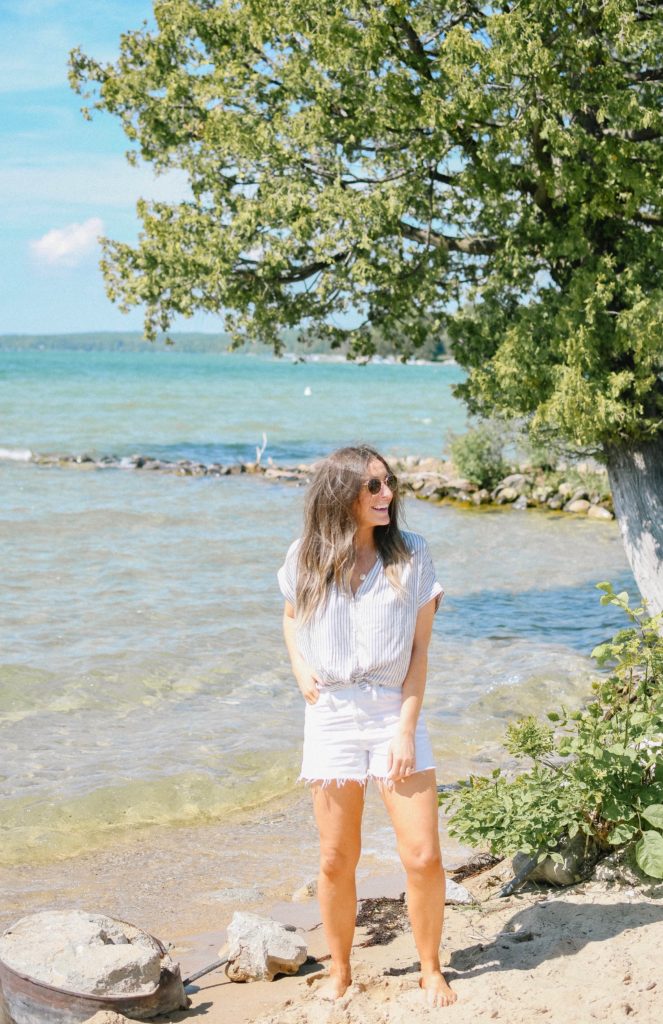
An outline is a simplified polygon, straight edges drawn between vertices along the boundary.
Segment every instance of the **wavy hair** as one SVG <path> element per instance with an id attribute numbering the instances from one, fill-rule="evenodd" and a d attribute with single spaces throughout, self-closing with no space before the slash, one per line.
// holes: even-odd
<path id="1" fill-rule="evenodd" d="M 341 590 L 348 591 L 356 556 L 354 539 L 357 527 L 354 509 L 370 462 L 378 459 L 389 473 L 393 472 L 384 457 L 368 445 L 340 447 L 318 465 L 307 492 L 304 514 L 304 530 L 299 549 L 296 594 L 296 618 L 303 623 L 310 619 L 323 604 L 333 583 Z M 378 554 L 384 564 L 387 577 L 394 588 L 401 592 L 401 569 L 412 558 L 399 527 L 399 519 L 402 514 L 399 496 L 395 490 L 390 506 L 390 521 L 388 525 L 374 527 L 374 537 Z"/>

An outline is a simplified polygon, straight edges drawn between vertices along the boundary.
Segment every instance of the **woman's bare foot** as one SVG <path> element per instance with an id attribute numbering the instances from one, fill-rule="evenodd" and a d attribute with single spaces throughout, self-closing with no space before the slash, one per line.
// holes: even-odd
<path id="1" fill-rule="evenodd" d="M 427 1004 L 432 1007 L 442 1007 L 452 1005 L 457 999 L 457 995 L 450 987 L 440 971 L 434 971 L 422 975 L 419 981 L 419 985 L 424 992 Z"/>
<path id="2" fill-rule="evenodd" d="M 324 1000 L 336 1001 L 341 998 L 350 986 L 352 982 L 351 974 L 349 969 L 338 970 L 333 967 L 331 967 L 328 975 L 322 979 L 321 983 L 316 992 L 317 997 Z"/>

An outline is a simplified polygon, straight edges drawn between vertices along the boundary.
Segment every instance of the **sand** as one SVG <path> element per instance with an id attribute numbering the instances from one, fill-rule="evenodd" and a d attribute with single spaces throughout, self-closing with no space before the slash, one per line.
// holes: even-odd
<path id="1" fill-rule="evenodd" d="M 380 945 L 366 945 L 369 931 L 365 926 L 357 930 L 353 955 L 354 985 L 345 998 L 334 1004 L 318 999 L 323 962 L 307 965 L 297 977 L 240 985 L 229 983 L 221 969 L 200 980 L 192 994 L 192 1010 L 163 1019 L 173 1023 L 188 1020 L 192 1011 L 210 1024 L 347 1024 L 408 1024 L 438 1020 L 462 1024 L 507 1020 L 512 1024 L 579 1024 L 600 1021 L 615 1024 L 626 1020 L 649 1024 L 661 1021 L 663 988 L 663 901 L 646 897 L 633 888 L 591 882 L 562 891 L 533 886 L 505 900 L 495 896 L 500 883 L 511 874 L 505 863 L 463 883 L 476 895 L 478 903 L 470 908 L 447 907 L 443 954 L 445 975 L 459 996 L 453 1007 L 429 1010 L 417 985 L 417 954 L 409 928 L 394 931 L 390 941 Z M 313 924 L 304 930 L 312 956 L 324 957 L 325 949 L 321 928 Z M 317 918 L 317 906 L 312 902 L 305 913 Z M 384 887 L 394 890 L 393 877 Z"/>
<path id="2" fill-rule="evenodd" d="M 144 928 L 171 945 L 170 954 L 181 963 L 184 977 L 216 959 L 234 908 L 249 909 L 300 926 L 316 963 L 305 965 L 299 975 L 268 982 L 234 984 L 218 969 L 190 987 L 191 1010 L 158 1019 L 160 1024 L 202 1019 L 207 1024 L 402 1024 L 440 1020 L 461 1024 L 506 1020 L 513 1024 L 583 1024 L 589 1022 L 657 1024 L 663 1016 L 663 899 L 652 899 L 633 887 L 594 882 L 563 890 L 532 886 L 505 900 L 495 896 L 501 882 L 512 875 L 507 862 L 462 883 L 478 898 L 472 907 L 447 907 L 443 948 L 444 970 L 459 999 L 453 1007 L 428 1011 L 417 986 L 417 954 L 405 917 L 400 914 L 405 930 L 387 929 L 385 945 L 367 945 L 370 928 L 357 928 L 353 958 L 355 984 L 348 998 L 334 1005 L 319 1001 L 316 993 L 326 951 L 316 900 L 292 903 L 292 877 L 277 886 L 267 874 L 260 876 L 263 898 L 227 886 L 235 868 L 224 853 L 224 825 L 203 828 L 157 832 L 103 852 L 45 866 L 28 866 L 0 871 L 0 930 L 25 914 L 39 910 L 72 907 L 106 913 Z M 360 883 L 360 896 L 397 897 L 404 887 L 404 875 L 384 862 Z M 301 839 L 307 843 L 293 874 L 300 885 L 314 860 L 312 828 Z M 271 842 L 283 841 L 293 820 L 274 813 Z M 254 842 L 255 864 L 269 864 L 269 850 Z M 263 825 L 256 834 L 246 821 L 247 845 L 263 835 Z"/>

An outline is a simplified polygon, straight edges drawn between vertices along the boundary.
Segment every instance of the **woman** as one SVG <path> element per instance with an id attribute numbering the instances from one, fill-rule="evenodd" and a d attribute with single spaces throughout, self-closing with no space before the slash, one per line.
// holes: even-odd
<path id="1" fill-rule="evenodd" d="M 426 683 L 427 655 L 434 615 L 442 595 L 424 539 L 398 529 L 399 501 L 396 480 L 385 459 L 369 446 L 340 448 L 319 465 L 307 493 L 304 535 L 290 547 L 283 567 L 279 571 L 279 583 L 285 599 L 284 635 L 296 680 L 306 703 L 304 751 L 301 778 L 311 784 L 321 852 L 318 896 L 332 961 L 325 996 L 339 999 L 351 983 L 350 956 L 356 916 L 355 870 L 360 854 L 362 816 L 366 781 L 375 778 L 395 829 L 399 851 L 407 876 L 408 908 L 421 964 L 420 984 L 431 1006 L 445 1006 L 457 999 L 440 972 L 439 952 L 444 912 L 445 881 L 438 836 L 438 805 L 433 755 L 420 712 Z"/>

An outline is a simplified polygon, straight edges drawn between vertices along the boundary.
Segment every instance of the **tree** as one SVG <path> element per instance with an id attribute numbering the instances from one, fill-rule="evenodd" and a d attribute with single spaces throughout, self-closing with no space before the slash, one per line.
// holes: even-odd
<path id="1" fill-rule="evenodd" d="M 71 64 L 72 83 L 98 109 L 116 113 L 139 155 L 159 170 L 179 168 L 187 173 L 191 194 L 180 203 L 139 203 L 142 231 L 136 246 L 106 240 L 102 262 L 109 295 L 123 307 L 144 304 L 146 336 L 168 328 L 174 316 L 200 309 L 219 312 L 234 337 L 268 339 L 278 351 L 280 331 L 293 327 L 369 353 L 376 333 L 397 345 L 420 346 L 431 331 L 447 331 L 468 377 L 457 389 L 473 413 L 524 418 L 533 431 L 602 457 L 606 462 L 628 557 L 653 614 L 663 608 L 663 109 L 663 10 L 659 0 L 525 0 L 484 4 L 466 0 L 160 0 L 154 4 L 156 26 L 124 34 L 117 63 L 104 65 L 75 50 Z"/>

